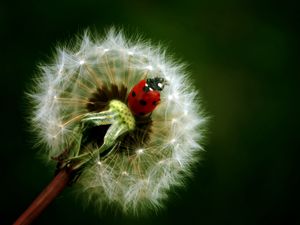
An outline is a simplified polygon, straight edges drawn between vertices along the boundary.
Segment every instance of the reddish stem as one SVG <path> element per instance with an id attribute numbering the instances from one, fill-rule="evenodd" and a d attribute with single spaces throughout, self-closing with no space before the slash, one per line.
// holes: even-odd
<path id="1" fill-rule="evenodd" d="M 16 221 L 13 225 L 28 225 L 32 223 L 42 212 L 54 199 L 54 198 L 58 196 L 70 181 L 72 176 L 71 170 L 65 168 L 61 170 L 60 170 L 50 183 L 40 194 L 23 213 Z"/>

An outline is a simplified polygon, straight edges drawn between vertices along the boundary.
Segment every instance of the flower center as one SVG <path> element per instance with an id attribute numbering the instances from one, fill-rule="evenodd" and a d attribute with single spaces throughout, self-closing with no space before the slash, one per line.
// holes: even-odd
<path id="1" fill-rule="evenodd" d="M 93 112 L 97 113 L 108 109 L 109 105 L 112 100 L 118 100 L 126 104 L 127 102 L 128 88 L 124 85 L 119 85 L 113 84 L 109 86 L 111 87 L 105 86 L 99 87 L 92 95 L 89 99 L 89 102 L 86 106 L 87 110 L 92 113 Z M 126 151 L 128 153 L 133 154 L 135 153 L 135 149 L 148 142 L 151 131 L 152 121 L 150 116 L 144 117 L 135 117 L 135 129 L 121 137 L 120 143 L 116 148 L 116 152 L 122 152 Z M 110 125 L 102 125 L 100 126 L 96 126 L 86 130 L 84 135 L 86 138 L 82 145 L 87 147 L 91 145 L 94 146 L 101 146 L 103 143 L 104 137 Z"/>

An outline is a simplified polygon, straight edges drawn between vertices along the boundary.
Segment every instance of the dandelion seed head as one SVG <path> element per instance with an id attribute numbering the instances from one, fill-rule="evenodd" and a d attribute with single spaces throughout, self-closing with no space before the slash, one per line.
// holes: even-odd
<path id="1" fill-rule="evenodd" d="M 41 72 L 35 83 L 36 87 L 30 95 L 33 102 L 33 112 L 32 125 L 41 143 L 47 150 L 45 154 L 49 160 L 53 157 L 62 154 L 64 150 L 70 147 L 70 143 L 76 143 L 81 134 L 77 128 L 82 116 L 87 113 L 100 112 L 106 109 L 111 100 L 116 99 L 126 104 L 127 96 L 134 85 L 142 79 L 160 77 L 168 81 L 161 93 L 161 99 L 160 103 L 148 119 L 136 119 L 136 129 L 119 140 L 113 152 L 107 156 L 97 159 L 88 168 L 84 169 L 77 182 L 78 191 L 98 205 L 116 205 L 126 213 L 138 213 L 144 210 L 160 208 L 171 187 L 184 185 L 185 178 L 191 176 L 191 168 L 199 158 L 199 154 L 206 119 L 203 115 L 198 94 L 195 90 L 182 66 L 169 60 L 163 50 L 138 41 L 127 40 L 122 33 L 111 30 L 102 40 L 92 40 L 87 33 L 75 47 L 59 49 L 53 63 L 41 66 Z M 100 144 L 107 128 L 96 128 L 88 139 L 92 140 L 84 147 L 91 149 Z M 158 85 L 161 89 L 164 84 L 160 83 Z"/>

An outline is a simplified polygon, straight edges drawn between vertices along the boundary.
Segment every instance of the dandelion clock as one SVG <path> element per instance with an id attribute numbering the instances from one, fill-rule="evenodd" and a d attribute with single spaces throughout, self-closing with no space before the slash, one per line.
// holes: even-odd
<path id="1" fill-rule="evenodd" d="M 205 119 L 202 114 L 198 95 L 182 66 L 169 59 L 165 51 L 140 41 L 128 40 L 121 33 L 112 29 L 100 40 L 91 39 L 87 33 L 72 48 L 58 48 L 55 59 L 49 64 L 40 66 L 40 75 L 35 79 L 34 90 L 28 93 L 33 106 L 32 125 L 44 155 L 51 162 L 55 162 L 57 166 L 54 179 L 19 218 L 14 224 L 30 224 L 51 201 L 62 191 L 65 186 L 70 185 L 83 195 L 85 200 L 96 205 L 100 210 L 107 205 L 112 205 L 127 214 L 136 214 L 161 208 L 166 201 L 170 188 L 184 185 L 185 178 L 191 176 L 191 168 L 199 159 L 199 153 L 202 149 L 200 144 L 203 134 Z"/>

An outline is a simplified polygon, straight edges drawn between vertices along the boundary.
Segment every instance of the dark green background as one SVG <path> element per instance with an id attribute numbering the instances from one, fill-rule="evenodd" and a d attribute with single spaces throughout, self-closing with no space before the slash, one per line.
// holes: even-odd
<path id="1" fill-rule="evenodd" d="M 195 169 L 195 176 L 188 183 L 185 189 L 177 190 L 166 203 L 167 208 L 154 215 L 138 218 L 129 218 L 115 215 L 109 211 L 99 214 L 91 207 L 83 208 L 80 201 L 69 190 L 65 190 L 34 224 L 165 224 L 237 225 L 280 224 L 300 224 L 299 211 L 299 100 L 299 41 L 295 24 L 299 23 L 299 8 L 291 2 L 285 1 L 279 4 L 272 1 L 223 1 L 219 0 L 165 2 L 151 1 L 94 1 L 90 0 L 44 1 L 0 2 L 1 63 L 0 82 L 1 104 L 0 201 L 0 224 L 10 224 L 42 189 L 52 177 L 53 171 L 42 163 L 32 146 L 33 139 L 28 130 L 25 114 L 30 110 L 24 98 L 24 93 L 31 84 L 31 80 L 37 69 L 36 65 L 42 61 L 48 61 L 57 43 L 64 43 L 88 27 L 100 33 L 112 25 L 124 27 L 127 34 L 139 32 L 156 43 L 161 42 L 167 45 L 171 54 L 184 60 L 189 64 L 189 70 L 203 98 L 205 107 L 211 118 L 206 148 L 205 161 Z"/>

